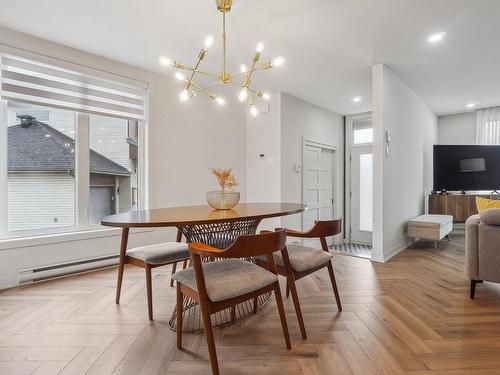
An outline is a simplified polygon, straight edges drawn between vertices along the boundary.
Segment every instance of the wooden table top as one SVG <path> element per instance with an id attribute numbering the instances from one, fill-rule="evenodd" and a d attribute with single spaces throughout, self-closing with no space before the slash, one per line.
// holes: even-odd
<path id="1" fill-rule="evenodd" d="M 293 214 L 300 213 L 307 209 L 307 205 L 292 203 L 240 203 L 231 210 L 215 210 L 207 205 L 162 208 L 139 211 L 132 211 L 125 213 L 107 216 L 100 221 L 102 225 L 114 227 L 169 227 L 186 225 L 205 224 L 234 221 L 245 219 L 261 219 L 284 216 Z"/>

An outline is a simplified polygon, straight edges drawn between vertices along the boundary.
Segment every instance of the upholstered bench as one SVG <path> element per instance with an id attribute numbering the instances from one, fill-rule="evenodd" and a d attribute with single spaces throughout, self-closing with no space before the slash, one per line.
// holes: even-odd
<path id="1" fill-rule="evenodd" d="M 437 242 L 445 237 L 449 240 L 449 234 L 453 228 L 453 216 L 449 215 L 442 215 L 429 214 L 416 217 L 408 222 L 408 236 L 412 238 L 412 246 L 417 239 L 433 240 L 434 246 L 437 252 Z"/>

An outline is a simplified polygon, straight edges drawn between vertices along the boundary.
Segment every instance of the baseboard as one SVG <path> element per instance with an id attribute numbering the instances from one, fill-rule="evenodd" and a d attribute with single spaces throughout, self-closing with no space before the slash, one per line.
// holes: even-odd
<path id="1" fill-rule="evenodd" d="M 406 249 L 407 249 L 410 244 L 410 242 L 406 240 L 405 241 L 395 246 L 387 251 L 384 251 L 383 256 L 383 262 L 386 262 Z"/>

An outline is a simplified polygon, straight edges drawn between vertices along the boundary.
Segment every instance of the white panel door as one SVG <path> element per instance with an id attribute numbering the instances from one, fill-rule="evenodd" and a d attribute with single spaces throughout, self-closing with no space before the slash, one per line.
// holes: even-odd
<path id="1" fill-rule="evenodd" d="M 306 145 L 304 150 L 303 161 L 303 202 L 308 205 L 308 209 L 303 214 L 303 230 L 309 230 L 314 224 L 315 220 L 331 220 L 333 217 L 333 161 L 334 151 L 316 146 Z M 328 238 L 328 245 L 333 243 L 332 238 Z"/>
<path id="2" fill-rule="evenodd" d="M 351 242 L 365 244 L 371 244 L 372 240 L 373 220 L 373 161 L 372 146 L 364 146 L 362 147 L 353 147 L 351 151 L 351 230 Z"/>

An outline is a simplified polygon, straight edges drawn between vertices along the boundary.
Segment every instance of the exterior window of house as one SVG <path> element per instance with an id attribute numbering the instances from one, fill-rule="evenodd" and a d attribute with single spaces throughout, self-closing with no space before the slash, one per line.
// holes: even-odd
<path id="1" fill-rule="evenodd" d="M 354 119 L 352 125 L 352 132 L 353 136 L 352 143 L 354 145 L 365 144 L 369 144 L 373 143 L 373 127 L 371 117 L 364 118 Z"/>
<path id="2" fill-rule="evenodd" d="M 96 229 L 103 217 L 111 214 L 126 212 L 147 204 L 147 197 L 143 188 L 147 184 L 143 158 L 146 118 L 147 83 L 142 82 L 44 57 L 39 61 L 32 57 L 16 56 L 0 50 L 0 184 L 0 240 L 13 237 L 18 238 Z"/>
<path id="3" fill-rule="evenodd" d="M 136 130 L 137 122 L 123 119 L 94 115 L 90 115 L 90 206 L 91 224 L 98 224 L 100 219 L 110 214 L 126 212 L 137 208 L 138 172 L 138 154 L 137 150 L 138 144 L 138 135 Z"/>
<path id="4" fill-rule="evenodd" d="M 8 206 L 8 232 L 25 230 L 58 228 L 75 226 L 75 113 L 71 111 L 60 110 L 9 101 L 7 117 L 8 190 L 7 194 Z"/>

